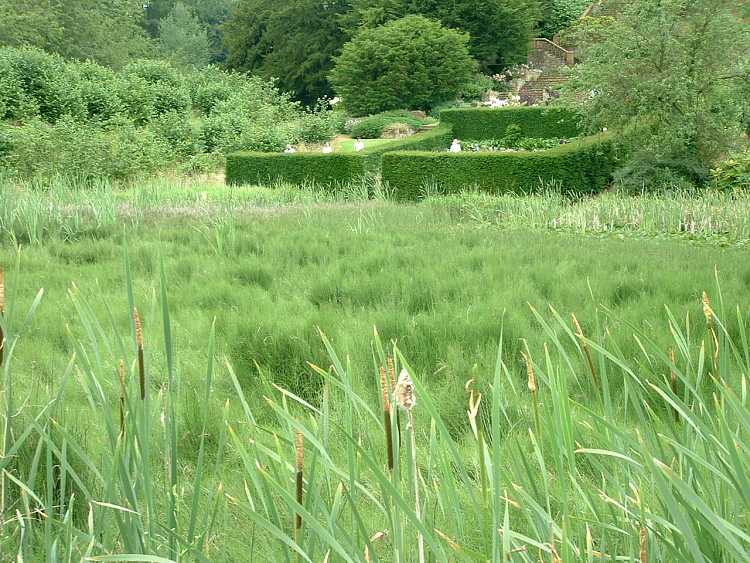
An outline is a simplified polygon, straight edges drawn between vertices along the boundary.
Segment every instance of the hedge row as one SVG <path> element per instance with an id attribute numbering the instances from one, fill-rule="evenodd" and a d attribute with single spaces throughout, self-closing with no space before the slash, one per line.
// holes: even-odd
<path id="1" fill-rule="evenodd" d="M 294 153 L 296 154 L 244 152 L 227 155 L 226 174 L 227 184 L 264 184 L 278 180 L 293 184 L 313 183 L 327 186 L 346 183 L 363 176 L 370 170 L 371 159 L 355 154 Z"/>
<path id="2" fill-rule="evenodd" d="M 510 192 L 525 193 L 536 191 L 552 182 L 556 183 L 561 190 L 579 193 L 592 193 L 600 191 L 608 186 L 615 166 L 616 156 L 611 138 L 606 135 L 600 135 L 544 151 L 532 152 L 483 153 L 392 152 L 383 156 L 381 173 L 383 181 L 387 183 L 398 199 L 411 200 L 419 199 L 424 193 L 426 186 L 433 186 L 441 193 L 450 193 L 470 189 L 478 189 L 495 194 Z"/>
<path id="3" fill-rule="evenodd" d="M 279 180 L 293 184 L 313 183 L 322 186 L 332 186 L 355 181 L 368 173 L 375 172 L 379 169 L 383 155 L 390 151 L 423 151 L 449 147 L 452 132 L 446 127 L 438 127 L 434 129 L 405 139 L 377 146 L 358 153 L 296 153 L 292 154 L 243 152 L 227 155 L 226 180 L 228 184 L 262 184 Z"/>
<path id="4" fill-rule="evenodd" d="M 497 139 L 504 137 L 509 126 L 514 124 L 520 126 L 522 137 L 541 138 L 568 138 L 575 137 L 581 134 L 578 115 L 570 109 L 558 107 L 520 107 L 516 108 L 491 109 L 487 108 L 460 108 L 443 110 L 440 115 L 441 122 L 452 126 L 455 137 L 461 139 L 474 140 Z"/>

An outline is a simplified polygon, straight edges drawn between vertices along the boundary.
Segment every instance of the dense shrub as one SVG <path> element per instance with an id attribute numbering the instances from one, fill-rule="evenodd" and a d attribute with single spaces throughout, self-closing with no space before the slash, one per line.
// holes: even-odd
<path id="1" fill-rule="evenodd" d="M 578 136 L 580 132 L 578 115 L 570 109 L 554 107 L 549 108 L 537 107 L 519 107 L 498 109 L 474 108 L 447 109 L 442 111 L 440 115 L 441 120 L 452 126 L 456 137 L 462 139 L 473 139 L 477 140 L 501 138 L 506 136 L 509 126 L 516 125 L 519 129 L 518 133 L 519 137 L 536 138 L 568 138 Z"/>
<path id="2" fill-rule="evenodd" d="M 278 152 L 290 143 L 319 143 L 329 139 L 342 129 L 344 120 L 340 112 L 332 112 L 327 101 L 308 111 L 277 89 L 274 82 L 224 72 L 214 67 L 199 71 L 179 72 L 164 61 L 136 61 L 117 72 L 91 62 L 71 62 L 37 49 L 0 48 L 0 119 L 20 126 L 3 129 L 3 165 L 19 175 L 48 175 L 54 170 L 75 175 L 96 175 L 121 177 L 187 160 L 199 168 L 222 159 L 214 155 L 204 159 L 195 158 L 198 154 L 242 150 Z M 140 134 L 143 145 L 142 155 L 136 151 Z M 57 155 L 53 149 L 55 143 L 61 143 Z"/>
<path id="3" fill-rule="evenodd" d="M 499 83 L 490 77 L 483 74 L 478 74 L 470 81 L 466 83 L 459 93 L 458 98 L 465 102 L 481 101 L 490 90 L 497 89 Z"/>
<path id="4" fill-rule="evenodd" d="M 739 189 L 750 190 L 750 150 L 745 152 L 735 155 L 719 164 L 712 172 L 712 176 L 715 186 L 721 189 L 728 190 Z"/>
<path id="5" fill-rule="evenodd" d="M 159 139 L 165 142 L 170 148 L 173 153 L 178 156 L 183 157 L 194 155 L 198 149 L 198 142 L 197 135 L 190 123 L 184 116 L 176 112 L 170 112 L 161 115 L 150 122 L 147 127 Z"/>
<path id="6" fill-rule="evenodd" d="M 69 117 L 64 117 L 52 125 L 39 119 L 32 121 L 23 127 L 11 128 L 10 142 L 12 149 L 3 159 L 3 165 L 13 172 L 24 177 L 46 177 L 65 175 L 87 178 L 96 177 L 121 178 L 152 172 L 170 163 L 173 159 L 173 154 L 166 142 L 160 139 L 151 130 L 136 127 L 128 121 L 109 123 L 106 127 L 93 124 L 84 124 Z"/>
<path id="7" fill-rule="evenodd" d="M 324 142 L 330 139 L 336 135 L 336 124 L 334 120 L 330 119 L 330 114 L 311 112 L 305 112 L 293 126 L 291 130 L 293 141 L 297 143 L 315 144 Z"/>
<path id="8" fill-rule="evenodd" d="M 210 115 L 218 103 L 226 101 L 231 97 L 234 90 L 230 85 L 220 82 L 212 82 L 198 85 L 195 90 L 191 95 L 194 105 L 203 115 Z"/>
<path id="9" fill-rule="evenodd" d="M 210 115 L 218 103 L 228 100 L 235 92 L 243 87 L 247 81 L 247 76 L 235 73 L 227 72 L 217 67 L 212 66 L 206 68 L 184 73 L 185 78 L 193 106 L 204 115 Z"/>
<path id="10" fill-rule="evenodd" d="M 65 115 L 71 114 L 78 115 L 84 111 L 78 94 L 77 85 L 68 72 L 65 61 L 61 57 L 33 48 L 1 48 L 0 53 L 0 109 L 4 112 L 0 117 L 17 120 L 22 120 L 38 116 L 47 121 L 53 122 Z"/>
<path id="11" fill-rule="evenodd" d="M 314 113 L 305 114 L 299 104 L 291 100 L 288 95 L 280 93 L 272 83 L 255 77 L 247 80 L 242 88 L 236 90 L 229 99 L 217 103 L 211 115 L 206 119 L 201 132 L 201 140 L 207 151 L 219 150 L 223 152 L 242 151 L 278 152 L 288 144 L 300 141 L 306 134 L 316 140 L 320 137 L 320 130 L 326 127 L 317 120 Z"/>
<path id="12" fill-rule="evenodd" d="M 613 144 L 607 136 L 597 136 L 541 152 L 483 153 L 389 152 L 383 156 L 381 176 L 400 199 L 413 200 L 420 198 L 427 186 L 433 186 L 442 192 L 448 193 L 477 188 L 483 191 L 497 194 L 507 192 L 530 192 L 553 184 L 565 192 L 591 193 L 600 191 L 609 185 L 616 160 Z"/>
<path id="13" fill-rule="evenodd" d="M 78 91 L 84 111 L 84 117 L 93 120 L 108 120 L 125 113 L 125 105 L 119 94 L 118 76 L 112 70 L 90 62 L 82 63 L 69 63 L 70 73 L 78 85 Z"/>
<path id="14" fill-rule="evenodd" d="M 456 98 L 463 88 L 475 75 L 476 63 L 469 54 L 468 47 L 469 35 L 442 27 L 440 23 L 420 16 L 408 16 L 376 28 L 365 28 L 345 45 L 331 74 L 331 82 L 349 110 L 356 115 L 365 115 L 401 108 L 428 109 L 438 103 Z"/>
<path id="15" fill-rule="evenodd" d="M 422 124 L 422 120 L 416 117 L 407 111 L 392 111 L 366 117 L 358 120 L 351 126 L 351 134 L 353 137 L 366 138 L 379 138 L 382 136 L 384 129 L 388 126 L 396 123 L 405 124 L 415 130 L 419 129 Z"/>
<path id="16" fill-rule="evenodd" d="M 400 141 L 396 141 L 357 153 L 334 154 L 312 153 L 280 154 L 269 154 L 250 152 L 241 152 L 228 155 L 227 160 L 226 176 L 229 183 L 240 184 L 262 183 L 271 180 L 281 180 L 293 184 L 312 183 L 320 185 L 331 185 L 356 181 L 360 176 L 379 171 L 382 155 L 392 150 L 430 150 L 440 147 L 446 147 L 450 144 L 451 134 L 449 128 L 441 127 Z"/>
<path id="17" fill-rule="evenodd" d="M 661 191 L 667 189 L 690 190 L 706 184 L 710 178 L 710 170 L 696 158 L 692 158 L 688 155 L 664 156 L 643 151 L 639 151 L 633 155 L 618 169 L 614 175 L 618 189 L 623 191 L 637 194 L 648 191 Z"/>
<path id="18" fill-rule="evenodd" d="M 3 125 L 4 124 L 0 123 L 0 165 L 3 161 L 4 156 L 5 157 L 12 151 L 13 145 L 12 143 L 13 135 L 11 127 Z"/>
<path id="19" fill-rule="evenodd" d="M 147 87 L 143 97 L 146 105 L 153 108 L 153 117 L 170 112 L 187 113 L 191 107 L 190 93 L 184 81 L 178 72 L 169 63 L 162 61 L 143 60 L 131 63 L 124 68 L 122 74 L 125 79 L 130 82 L 136 82 L 140 79 L 146 82 Z"/>
<path id="20" fill-rule="evenodd" d="M 30 97 L 25 94 L 22 83 L 9 55 L 11 51 L 8 49 L 0 49 L 0 119 L 10 119 L 17 120 L 38 114 L 38 104 Z"/>

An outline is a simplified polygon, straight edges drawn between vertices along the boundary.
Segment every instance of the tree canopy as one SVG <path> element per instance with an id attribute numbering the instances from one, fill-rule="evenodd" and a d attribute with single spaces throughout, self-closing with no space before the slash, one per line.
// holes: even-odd
<path id="1" fill-rule="evenodd" d="M 280 3 L 275 0 L 240 0 L 224 29 L 226 42 L 229 52 L 227 63 L 231 69 L 252 72 L 268 78 L 277 78 L 281 88 L 293 92 L 297 98 L 307 103 L 314 103 L 318 98 L 332 94 L 327 78 L 333 64 L 333 58 L 340 50 L 346 38 L 339 24 L 339 17 L 346 12 L 348 5 L 344 0 L 333 0 L 323 3 L 317 0 L 296 0 Z"/>
<path id="2" fill-rule="evenodd" d="M 348 20 L 348 32 L 353 33 L 359 27 L 369 27 L 411 14 L 416 14 L 440 21 L 445 26 L 467 32 L 470 36 L 470 53 L 478 61 L 482 72 L 491 73 L 513 64 L 523 62 L 527 56 L 529 40 L 533 37 L 534 25 L 540 14 L 538 0 L 456 0 L 449 2 L 438 0 L 353 0 L 352 14 Z"/>
<path id="3" fill-rule="evenodd" d="M 365 28 L 344 46 L 342 54 L 337 59 L 331 78 L 337 93 L 343 97 L 346 107 L 357 116 L 401 108 L 430 109 L 433 105 L 455 98 L 464 86 L 474 75 L 476 64 L 469 54 L 467 34 L 441 26 L 439 22 L 419 16 L 408 16 L 374 28 Z"/>
<path id="4" fill-rule="evenodd" d="M 142 3 L 122 0 L 51 0 L 45 3 L 34 0 L 4 0 L 0 5 L 0 44 L 11 46 L 36 46 L 68 58 L 89 59 L 115 67 L 122 66 L 134 58 L 148 55 L 151 47 L 143 30 L 144 12 Z"/>
<path id="5" fill-rule="evenodd" d="M 443 26 L 469 33 L 469 51 L 479 63 L 480 71 L 493 73 L 513 64 L 525 61 L 529 43 L 534 31 L 534 25 L 540 14 L 538 0 L 456 0 L 449 2 L 438 0 L 332 0 L 322 3 L 317 0 L 289 0 L 283 3 L 272 0 L 238 0 L 231 17 L 224 28 L 226 44 L 229 52 L 228 64 L 231 69 L 255 72 L 265 76 L 278 78 L 281 87 L 294 92 L 299 98 L 309 103 L 322 96 L 332 94 L 327 76 L 333 65 L 333 58 L 340 53 L 344 43 L 355 36 L 363 29 L 373 28 L 408 15 L 420 15 L 439 21 Z"/>
<path id="6" fill-rule="evenodd" d="M 211 48 L 209 38 L 206 30 L 191 9 L 181 3 L 177 3 L 169 14 L 159 22 L 159 45 L 165 56 L 177 66 L 184 67 L 194 67 L 199 68 L 208 65 L 211 60 Z"/>
<path id="7" fill-rule="evenodd" d="M 699 176 L 739 141 L 743 115 L 747 115 L 748 100 L 743 93 L 750 75 L 750 36 L 745 23 L 738 17 L 734 0 L 663 0 L 659 2 L 636 0 L 626 4 L 619 17 L 584 21 L 575 36 L 583 62 L 576 67 L 570 87 L 578 94 L 570 96 L 571 101 L 580 105 L 584 116 L 592 129 L 618 129 L 629 144 L 640 165 L 632 168 L 641 170 L 670 168 L 691 176 Z"/>

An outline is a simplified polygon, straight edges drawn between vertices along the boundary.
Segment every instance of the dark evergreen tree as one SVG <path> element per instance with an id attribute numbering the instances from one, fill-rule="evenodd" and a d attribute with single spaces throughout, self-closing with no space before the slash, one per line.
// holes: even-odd
<path id="1" fill-rule="evenodd" d="M 333 64 L 333 57 L 338 54 L 347 37 L 340 25 L 340 18 L 348 11 L 348 3 L 344 0 L 292 0 L 281 4 L 275 0 L 240 0 L 224 29 L 224 38 L 229 51 L 227 63 L 231 69 L 254 72 L 263 76 L 277 78 L 281 89 L 292 92 L 299 99 L 311 105 L 320 97 L 331 94 L 331 88 L 327 78 Z"/>

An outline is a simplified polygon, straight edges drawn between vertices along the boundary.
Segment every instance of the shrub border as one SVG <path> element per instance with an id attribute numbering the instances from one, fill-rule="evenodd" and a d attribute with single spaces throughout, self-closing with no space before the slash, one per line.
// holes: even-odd
<path id="1" fill-rule="evenodd" d="M 454 134 L 458 139 L 475 140 L 498 139 L 505 136 L 507 127 L 514 124 L 520 126 L 522 137 L 543 138 L 573 138 L 581 134 L 579 113 L 565 107 L 530 107 L 523 106 L 497 109 L 489 108 L 456 108 L 443 110 L 440 114 L 440 121 L 453 127 Z"/>
<path id="2" fill-rule="evenodd" d="M 548 188 L 554 181 L 558 190 L 579 194 L 600 192 L 608 186 L 617 160 L 613 139 L 610 135 L 602 134 L 544 151 L 526 152 L 476 153 L 472 152 L 448 153 L 401 151 L 387 153 L 383 158 L 381 173 L 383 181 L 388 185 L 398 200 L 416 200 L 425 195 L 425 188 L 432 185 L 438 193 L 452 193 L 474 189 L 494 194 L 509 193 L 528 193 Z"/>
<path id="3" fill-rule="evenodd" d="M 423 151 L 448 146 L 452 137 L 450 128 L 443 125 L 405 139 L 370 148 L 358 153 L 336 153 L 330 154 L 301 152 L 292 154 L 249 152 L 238 152 L 227 155 L 226 174 L 226 182 L 233 185 L 242 184 L 260 184 L 268 182 L 280 181 L 296 184 L 310 183 L 324 187 L 330 187 L 358 180 L 362 177 L 379 171 L 383 154 L 393 151 Z"/>
<path id="4" fill-rule="evenodd" d="M 478 108 L 444 110 L 440 116 L 446 119 L 437 127 L 405 139 L 370 148 L 358 153 L 298 153 L 292 154 L 245 152 L 234 153 L 227 156 L 226 179 L 228 184 L 260 184 L 277 181 L 295 184 L 310 184 L 330 188 L 357 181 L 371 174 L 381 173 L 383 181 L 399 200 L 417 200 L 423 195 L 426 186 L 434 186 L 441 192 L 448 193 L 470 189 L 477 189 L 496 194 L 508 192 L 532 192 L 555 183 L 557 190 L 579 193 L 593 193 L 601 191 L 609 185 L 617 158 L 614 141 L 611 135 L 603 134 L 581 138 L 571 143 L 543 151 L 532 151 L 473 153 L 426 152 L 439 148 L 446 148 L 454 136 L 461 137 L 455 131 L 469 133 L 477 140 L 496 137 L 505 133 L 508 124 L 519 123 L 523 135 L 544 137 L 568 136 L 579 135 L 578 115 L 568 108 L 521 108 L 490 109 Z"/>

